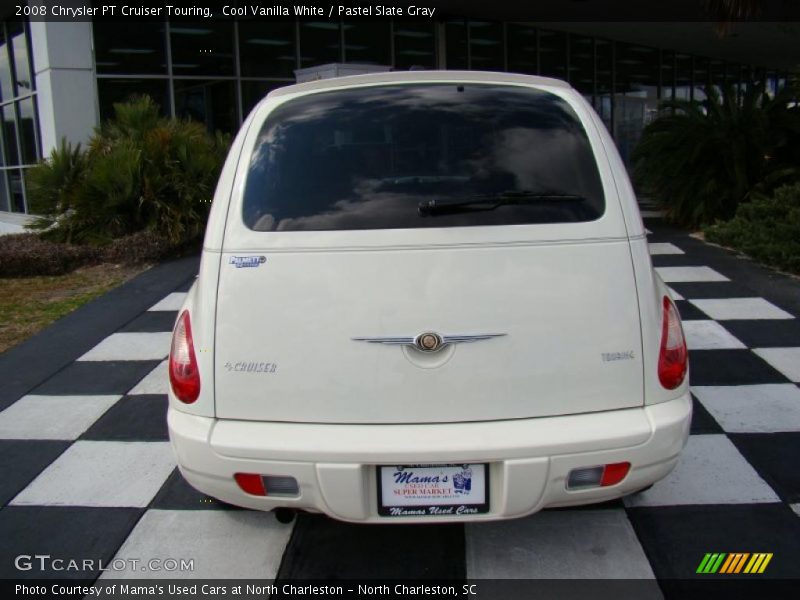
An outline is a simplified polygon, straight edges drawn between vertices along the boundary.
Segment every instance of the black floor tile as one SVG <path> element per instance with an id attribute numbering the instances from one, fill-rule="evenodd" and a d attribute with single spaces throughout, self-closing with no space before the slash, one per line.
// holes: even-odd
<path id="1" fill-rule="evenodd" d="M 0 440 L 0 505 L 5 505 L 19 493 L 48 466 L 70 446 L 71 442 L 67 441 L 39 440 Z"/>
<path id="2" fill-rule="evenodd" d="M 692 394 L 693 404 L 693 409 L 692 420 L 690 429 L 690 433 L 694 435 L 701 434 L 710 434 L 725 433 L 722 428 L 700 402 Z"/>
<path id="3" fill-rule="evenodd" d="M 750 350 L 742 349 L 740 350 L 702 350 L 690 351 L 690 381 L 692 386 L 709 385 L 734 385 L 780 383 L 787 383 L 787 378 Z"/>
<path id="4" fill-rule="evenodd" d="M 39 579 L 94 579 L 100 574 L 99 560 L 107 566 L 142 514 L 142 510 L 129 508 L 35 507 L 8 506 L 0 510 L 0 539 L 5 540 L 0 546 L 0 578 Z M 16 570 L 15 560 L 18 555 L 50 555 L 45 569 L 41 571 L 39 562 L 33 561 L 31 570 Z M 92 567 L 86 570 L 54 570 L 48 561 L 61 559 L 64 566 L 71 560 L 76 560 L 81 566 L 84 559 L 93 560 Z M 146 559 L 149 557 L 125 557 Z"/>
<path id="5" fill-rule="evenodd" d="M 224 503 L 205 495 L 191 487 L 176 468 L 164 484 L 152 502 L 150 508 L 169 510 L 194 510 L 198 509 L 237 510 L 238 508 Z"/>
<path id="6" fill-rule="evenodd" d="M 759 295 L 749 288 L 734 282 L 678 282 L 666 283 L 668 285 L 686 299 L 710 299 L 725 298 L 754 297 Z"/>
<path id="7" fill-rule="evenodd" d="M 162 361 L 156 360 L 146 361 L 76 361 L 40 385 L 31 393 L 45 395 L 82 395 L 125 394 L 132 388 Z"/>
<path id="8" fill-rule="evenodd" d="M 761 476 L 784 501 L 791 503 L 800 502 L 800 468 L 797 463 L 800 458 L 800 432 L 786 432 L 784 433 L 758 434 L 729 434 L 730 438 L 742 454 Z"/>
<path id="9" fill-rule="evenodd" d="M 463 526 L 459 524 L 433 525 L 352 525 L 316 515 L 300 515 L 285 553 L 277 579 L 354 579 L 368 577 L 372 579 L 418 579 L 427 578 L 460 580 L 465 578 L 465 538 Z"/>
<path id="10" fill-rule="evenodd" d="M 757 576 L 764 579 L 779 578 L 800 578 L 800 518 L 784 503 L 770 504 L 645 507 L 628 509 L 628 515 L 657 577 L 662 580 L 683 579 L 725 578 L 725 575 L 699 575 L 695 572 L 706 553 L 761 552 L 774 553 L 773 557 L 764 574 Z"/>
<path id="11" fill-rule="evenodd" d="M 168 400 L 167 395 L 138 395 L 134 396 L 125 396 L 116 403 L 103 415 L 80 437 L 85 440 L 130 441 L 165 441 L 169 440 L 166 419 Z"/>
<path id="12" fill-rule="evenodd" d="M 767 347 L 794 347 L 800 345 L 800 319 L 781 319 L 779 320 L 735 320 L 719 321 L 719 323 L 750 348 Z"/>
<path id="13" fill-rule="evenodd" d="M 686 321 L 691 320 L 707 320 L 710 318 L 706 314 L 689 302 L 685 300 L 679 300 L 675 302 L 682 320 Z"/>
<path id="14" fill-rule="evenodd" d="M 143 313 L 119 330 L 121 332 L 167 332 L 172 331 L 175 322 L 177 318 L 177 311 L 148 311 Z"/>
<path id="15" fill-rule="evenodd" d="M 657 254 L 651 256 L 652 263 L 654 267 L 679 266 L 705 266 L 704 263 L 700 262 L 697 257 L 691 254 Z"/>

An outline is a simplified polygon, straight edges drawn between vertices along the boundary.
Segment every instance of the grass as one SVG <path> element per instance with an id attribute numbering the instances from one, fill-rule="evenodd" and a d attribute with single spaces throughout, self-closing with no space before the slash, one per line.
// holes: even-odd
<path id="1" fill-rule="evenodd" d="M 110 264 L 103 264 L 82 268 L 65 275 L 21 278 L 0 278 L 0 312 L 3 316 L 0 322 L 0 352 L 3 352 L 38 332 L 53 322 L 84 304 L 126 281 L 147 268 L 143 266 L 126 266 Z"/>

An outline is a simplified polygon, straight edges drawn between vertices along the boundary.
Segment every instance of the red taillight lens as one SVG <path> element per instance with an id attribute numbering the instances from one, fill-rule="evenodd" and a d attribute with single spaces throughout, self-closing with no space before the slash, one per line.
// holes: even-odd
<path id="1" fill-rule="evenodd" d="M 604 469 L 600 484 L 603 487 L 614 485 L 623 480 L 628 473 L 631 466 L 629 462 L 623 462 L 621 463 L 607 464 Z"/>
<path id="2" fill-rule="evenodd" d="M 169 375 L 172 389 L 178 399 L 187 404 L 196 401 L 200 392 L 200 380 L 198 366 L 193 346 L 193 341 L 189 315 L 189 311 L 184 311 L 179 317 L 174 330 L 169 360 Z"/>
<path id="3" fill-rule="evenodd" d="M 688 353 L 686 343 L 677 309 L 671 299 L 665 296 L 663 300 L 663 316 L 662 333 L 658 365 L 658 376 L 663 387 L 667 389 L 675 389 L 682 383 L 686 374 Z"/>
<path id="4" fill-rule="evenodd" d="M 243 491 L 249 494 L 259 496 L 266 496 L 267 494 L 263 479 L 261 475 L 244 473 L 237 473 L 233 476 L 236 482 Z"/>

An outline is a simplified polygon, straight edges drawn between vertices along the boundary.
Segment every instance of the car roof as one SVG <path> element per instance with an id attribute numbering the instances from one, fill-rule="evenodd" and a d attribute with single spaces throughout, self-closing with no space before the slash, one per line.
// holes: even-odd
<path id="1" fill-rule="evenodd" d="M 564 81 L 556 79 L 544 77 L 511 73 L 480 71 L 459 71 L 434 70 L 430 71 L 403 71 L 375 73 L 331 78 L 280 87 L 270 92 L 266 98 L 273 98 L 292 94 L 307 93 L 363 85 L 383 83 L 389 84 L 399 83 L 450 82 L 477 83 L 504 83 L 533 85 L 571 89 L 570 85 Z"/>

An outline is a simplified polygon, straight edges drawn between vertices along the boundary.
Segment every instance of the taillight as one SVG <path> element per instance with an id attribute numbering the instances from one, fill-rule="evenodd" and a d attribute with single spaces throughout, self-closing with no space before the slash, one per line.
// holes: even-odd
<path id="1" fill-rule="evenodd" d="M 663 299 L 663 315 L 662 332 L 658 364 L 658 376 L 663 387 L 667 389 L 674 389 L 681 385 L 687 372 L 687 365 L 688 353 L 686 343 L 677 309 L 671 299 L 666 296 Z"/>
<path id="2" fill-rule="evenodd" d="M 169 375 L 172 389 L 178 399 L 187 404 L 196 401 L 200 392 L 200 380 L 198 366 L 193 346 L 193 341 L 189 315 L 189 311 L 184 311 L 178 319 L 173 333 L 171 349 L 169 359 Z"/>

